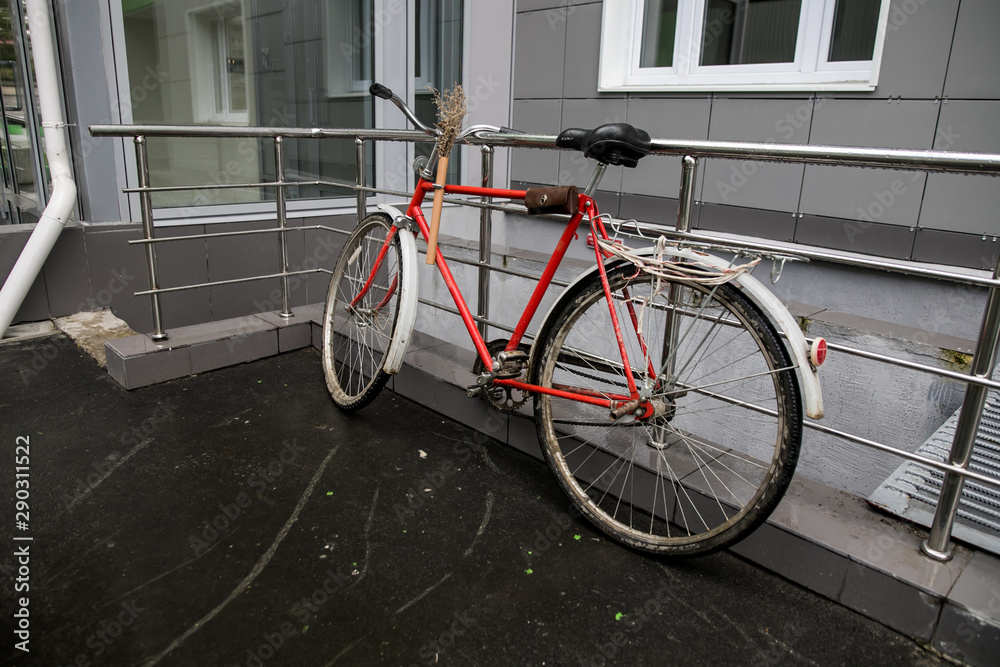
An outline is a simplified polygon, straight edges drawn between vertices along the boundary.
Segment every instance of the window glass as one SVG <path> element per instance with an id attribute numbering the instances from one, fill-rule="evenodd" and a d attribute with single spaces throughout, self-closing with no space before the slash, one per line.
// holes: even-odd
<path id="1" fill-rule="evenodd" d="M 838 0 L 836 5 L 829 57 L 829 62 L 854 61 L 866 61 L 872 59 L 876 37 L 881 0 Z"/>
<path id="2" fill-rule="evenodd" d="M 642 45 L 640 59 L 640 67 L 671 67 L 673 62 L 677 15 L 677 0 L 646 0 L 643 22 Z"/>
<path id="3" fill-rule="evenodd" d="M 245 77 L 245 55 L 243 37 L 243 17 L 238 15 L 228 19 L 223 23 L 225 50 L 222 55 L 225 65 L 223 80 L 219 82 L 218 86 L 226 91 L 226 110 L 235 113 L 245 113 L 247 109 L 246 84 Z"/>
<path id="4" fill-rule="evenodd" d="M 706 4 L 702 43 L 701 66 L 772 63 L 789 63 L 794 62 L 802 0 L 708 0 Z"/>
<path id="5" fill-rule="evenodd" d="M 134 123 L 306 127 L 373 127 L 374 103 L 366 91 L 372 77 L 375 30 L 371 0 L 256 0 L 248 3 L 241 0 L 122 0 L 131 107 Z M 274 179 L 273 141 L 253 139 L 149 139 L 151 181 L 154 186 L 266 182 Z M 301 185 L 285 189 L 289 199 L 353 195 L 353 191 L 336 185 L 355 183 L 355 148 L 353 140 L 300 140 L 285 142 L 285 176 Z M 274 200 L 274 188 L 249 188 L 154 194 L 154 206 L 167 207 Z M 373 152 L 369 144 L 369 183 L 374 169 Z"/>
<path id="6" fill-rule="evenodd" d="M 433 127 L 437 121 L 437 109 L 433 102 L 433 90 L 445 91 L 462 82 L 463 21 L 462 0 L 415 0 L 414 74 L 415 78 L 415 114 L 423 122 Z M 450 183 L 459 183 L 461 150 L 454 150 L 450 158 L 447 178 Z M 415 145 L 416 155 L 429 155 L 433 145 L 429 143 L 419 143 Z"/>

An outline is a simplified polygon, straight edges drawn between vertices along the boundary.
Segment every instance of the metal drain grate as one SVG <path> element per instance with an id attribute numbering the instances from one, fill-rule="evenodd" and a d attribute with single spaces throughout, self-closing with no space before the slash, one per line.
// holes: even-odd
<path id="1" fill-rule="evenodd" d="M 945 473 L 911 462 L 905 462 L 869 497 L 869 502 L 892 513 L 927 527 L 931 524 Z M 976 545 L 1000 556 L 1000 488 L 966 480 L 953 532 L 954 538 Z M 989 391 L 979 428 L 969 469 L 1000 480 L 1000 395 Z M 951 447 L 959 414 L 957 410 L 916 452 L 934 460 L 946 461 Z"/>

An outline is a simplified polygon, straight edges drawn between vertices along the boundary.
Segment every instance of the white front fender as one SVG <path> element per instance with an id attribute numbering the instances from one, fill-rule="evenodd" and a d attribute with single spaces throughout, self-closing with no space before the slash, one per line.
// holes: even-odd
<path id="1" fill-rule="evenodd" d="M 397 230 L 401 252 L 401 267 L 399 285 L 399 308 L 393 334 L 383 367 L 384 372 L 395 375 L 401 368 L 414 326 L 418 300 L 418 277 L 417 250 L 413 233 L 401 225 Z M 394 221 L 405 216 L 395 207 L 385 204 L 379 204 L 378 208 L 389 215 Z"/>

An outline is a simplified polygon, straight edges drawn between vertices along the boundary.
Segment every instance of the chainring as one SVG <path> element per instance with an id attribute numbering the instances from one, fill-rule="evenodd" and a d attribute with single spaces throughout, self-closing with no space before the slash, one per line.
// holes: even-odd
<path id="1" fill-rule="evenodd" d="M 515 388 L 491 384 L 484 387 L 480 395 L 496 409 L 502 412 L 515 412 L 526 403 L 529 397 L 528 393 Z M 498 339 L 487 343 L 487 348 L 492 358 L 505 349 L 510 339 Z M 477 377 L 486 372 L 485 364 L 478 356 L 473 367 L 473 372 Z M 518 348 L 530 354 L 530 346 L 522 344 Z"/>

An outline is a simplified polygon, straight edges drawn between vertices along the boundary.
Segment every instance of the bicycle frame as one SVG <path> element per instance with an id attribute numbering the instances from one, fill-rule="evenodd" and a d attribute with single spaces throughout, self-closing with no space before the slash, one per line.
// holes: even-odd
<path id="1" fill-rule="evenodd" d="M 585 215 L 588 217 L 593 234 L 603 239 L 610 238 L 600 219 L 596 202 L 588 194 L 580 194 L 576 213 L 572 215 L 559 239 L 537 284 L 528 301 L 505 349 L 509 351 L 516 350 L 537 310 Z M 639 406 L 639 393 L 632 373 L 626 373 L 629 395 L 615 395 L 601 394 L 582 388 L 548 388 L 514 379 L 493 379 L 494 384 L 518 389 L 526 392 L 547 394 L 611 409 L 628 406 L 630 411 Z M 449 268 L 445 257 L 439 250 L 436 264 L 485 368 L 496 370 L 493 359 L 470 311 L 464 297 Z M 430 236 L 430 229 L 421 207 L 428 194 L 439 186 L 421 177 L 407 209 L 407 216 L 416 222 L 425 240 Z M 603 261 L 606 257 L 595 243 L 595 253 L 624 369 L 631 368 L 611 294 Z M 444 185 L 444 194 L 465 195 L 523 201 L 527 191 L 452 185 Z M 372 274 L 353 301 L 352 306 L 367 292 L 397 230 L 394 226 L 392 233 L 388 234 L 377 257 Z M 632 326 L 637 326 L 637 318 L 630 304 L 629 309 Z M 640 342 L 645 350 L 645 345 L 640 336 Z"/>
<path id="2" fill-rule="evenodd" d="M 430 159 L 413 163 L 420 177 L 406 207 L 379 203 L 381 213 L 362 219 L 340 254 L 327 296 L 323 332 L 323 371 L 333 399 L 343 410 L 357 410 L 371 403 L 403 362 L 414 327 L 418 297 L 417 235 L 436 237 L 421 207 L 431 193 L 438 213 L 443 195 L 459 195 L 484 201 L 545 202 L 571 214 L 520 314 L 509 340 L 486 342 L 482 319 L 472 315 L 444 253 L 428 251 L 428 262 L 436 265 L 457 310 L 465 326 L 479 359 L 471 370 L 477 381 L 466 392 L 505 412 L 517 410 L 533 395 L 537 435 L 542 452 L 573 506 L 609 536 L 625 544 L 661 554 L 690 555 L 715 551 L 745 537 L 772 513 L 791 482 L 801 443 L 803 403 L 810 418 L 823 416 L 816 366 L 822 364 L 822 339 L 809 345 L 790 312 L 750 271 L 764 256 L 745 263 L 726 259 L 660 236 L 653 247 L 616 246 L 620 225 L 599 212 L 593 197 L 609 163 L 630 165 L 647 152 L 642 131 L 625 124 L 609 124 L 596 129 L 561 133 L 559 147 L 576 148 L 598 162 L 587 188 L 567 202 L 568 187 L 549 191 L 507 189 L 453 185 L 432 182 L 437 146 Z M 594 263 L 556 296 L 526 355 L 522 341 L 584 220 L 592 233 Z M 370 93 L 391 101 L 427 135 L 444 135 L 420 123 L 402 100 L 382 85 L 373 84 Z M 506 133 L 502 127 L 472 126 L 458 135 Z M 604 142 L 621 142 L 621 151 L 600 149 Z M 480 275 L 503 270 L 480 263 Z"/>

